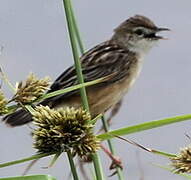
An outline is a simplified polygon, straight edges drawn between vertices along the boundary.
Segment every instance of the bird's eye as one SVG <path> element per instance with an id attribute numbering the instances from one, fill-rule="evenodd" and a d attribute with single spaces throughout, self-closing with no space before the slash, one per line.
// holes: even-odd
<path id="1" fill-rule="evenodd" d="M 139 29 L 137 29 L 136 31 L 135 29 L 135 34 L 140 35 L 138 36 L 142 36 L 144 34 L 143 30 Z"/>

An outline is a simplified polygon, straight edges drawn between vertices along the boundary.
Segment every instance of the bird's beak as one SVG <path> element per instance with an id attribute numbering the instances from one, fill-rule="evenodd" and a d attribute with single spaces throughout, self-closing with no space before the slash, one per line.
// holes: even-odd
<path id="1" fill-rule="evenodd" d="M 172 31 L 170 29 L 166 28 L 157 28 L 157 32 L 166 31 Z M 165 38 L 161 36 L 155 35 L 157 39 L 168 40 L 168 38 Z"/>
<path id="2" fill-rule="evenodd" d="M 166 28 L 157 28 L 158 33 L 160 31 L 172 31 L 170 29 Z"/>

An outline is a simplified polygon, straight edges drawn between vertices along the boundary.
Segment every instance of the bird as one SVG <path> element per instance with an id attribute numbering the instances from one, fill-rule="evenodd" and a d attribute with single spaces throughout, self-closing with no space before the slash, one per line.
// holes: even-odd
<path id="1" fill-rule="evenodd" d="M 145 56 L 158 41 L 165 38 L 156 34 L 162 31 L 169 31 L 170 29 L 156 26 L 152 20 L 142 15 L 135 15 L 122 22 L 118 27 L 114 29 L 114 32 L 110 39 L 101 43 L 89 50 L 80 57 L 81 65 L 85 83 L 96 79 L 114 74 L 114 76 L 112 76 L 105 81 L 88 87 L 86 88 L 90 111 L 92 117 L 95 117 L 100 114 L 103 114 L 119 103 L 132 86 L 139 75 L 142 67 Z M 43 100 L 40 104 L 48 106 L 55 109 L 62 107 L 71 107 L 78 108 L 82 106 L 79 90 L 75 90 Z M 64 71 L 53 83 L 47 93 L 66 88 L 78 84 L 78 82 L 75 67 L 74 65 Z M 20 109 L 2 118 L 5 123 L 13 127 L 23 125 L 32 121 L 32 116 L 26 109 Z"/>

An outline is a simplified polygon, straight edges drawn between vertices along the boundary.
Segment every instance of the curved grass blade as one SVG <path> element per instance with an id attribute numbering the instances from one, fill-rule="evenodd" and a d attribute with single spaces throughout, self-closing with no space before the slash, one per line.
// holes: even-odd
<path id="1" fill-rule="evenodd" d="M 164 166 L 158 164 L 154 164 L 154 165 L 163 169 L 169 171 L 174 174 L 177 175 L 185 177 L 188 179 L 191 179 L 191 175 L 189 175 L 185 173 L 174 173 L 172 168 Z"/>
<path id="2" fill-rule="evenodd" d="M 189 120 L 191 119 L 191 114 L 186 114 L 188 115 L 183 115 L 179 116 L 171 117 L 159 120 L 156 120 L 140 124 L 134 125 L 135 126 L 130 126 L 123 128 L 111 131 L 107 133 L 102 133 L 104 134 L 97 135 L 98 138 L 103 141 L 104 140 L 110 139 L 115 137 L 116 136 L 121 136 L 135 133 L 151 129 L 167 125 L 175 123 L 184 121 Z"/>
<path id="3" fill-rule="evenodd" d="M 0 178 L 0 180 L 55 180 L 57 179 L 49 175 L 33 175 L 31 176 L 24 176 L 12 177 L 4 178 Z"/>
<path id="4" fill-rule="evenodd" d="M 71 91 L 73 91 L 79 89 L 83 87 L 87 87 L 93 85 L 106 81 L 109 77 L 110 76 L 105 76 L 107 77 L 99 78 L 99 79 L 88 82 L 83 83 L 73 86 L 63 89 L 59 90 L 49 93 L 46 94 L 39 98 L 37 101 L 41 101 L 45 99 L 59 95 L 70 92 Z"/>
<path id="5" fill-rule="evenodd" d="M 111 75 L 103 77 L 104 78 L 99 78 L 99 79 L 88 82 L 87 82 L 73 86 L 63 89 L 59 90 L 49 93 L 46 94 L 40 97 L 39 99 L 35 100 L 35 102 L 39 102 L 48 98 L 63 94 L 65 93 L 79 89 L 82 87 L 86 87 L 90 86 L 103 82 L 108 81 L 106 80 L 115 74 L 111 74 Z M 11 113 L 15 111 L 18 107 L 21 107 L 18 105 L 12 105 L 8 107 L 8 108 L 10 112 Z"/>
<path id="6" fill-rule="evenodd" d="M 56 153 L 51 152 L 53 153 L 49 153 L 37 154 L 27 158 L 24 158 L 22 159 L 9 162 L 0 164 L 0 168 L 1 168 L 13 165 L 22 163 L 33 160 L 42 158 L 48 156 L 55 154 Z"/>
<path id="7" fill-rule="evenodd" d="M 75 19 L 71 17 L 75 17 L 72 15 L 73 13 L 71 9 L 72 5 L 70 0 L 63 0 L 63 4 L 65 11 L 66 18 L 69 32 L 70 39 L 72 51 L 73 53 L 73 57 L 75 65 L 77 77 L 79 83 L 84 83 L 84 79 L 81 66 L 81 63 L 79 59 L 78 49 L 76 41 L 75 32 L 75 28 L 73 20 L 74 21 Z M 100 161 L 99 160 L 98 153 L 97 155 L 96 153 L 92 155 L 92 158 L 95 170 L 97 177 L 97 179 L 101 180 L 105 178 L 103 178 L 103 173 Z M 86 93 L 86 89 L 84 86 L 80 88 L 80 94 L 83 106 L 88 112 L 89 110 L 89 105 Z"/>

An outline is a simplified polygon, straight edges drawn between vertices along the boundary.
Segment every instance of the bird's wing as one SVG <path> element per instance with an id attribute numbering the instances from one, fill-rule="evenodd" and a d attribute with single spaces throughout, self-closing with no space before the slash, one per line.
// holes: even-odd
<path id="1" fill-rule="evenodd" d="M 87 82 L 92 81 L 112 74 L 116 74 L 110 78 L 106 81 L 95 85 L 101 86 L 110 84 L 120 80 L 128 74 L 128 67 L 130 66 L 131 62 L 130 58 L 129 53 L 128 51 L 116 45 L 111 44 L 107 42 L 106 42 L 97 46 L 90 50 L 86 53 L 80 58 L 82 67 L 82 72 L 84 77 L 84 81 Z M 60 75 L 55 81 L 50 88 L 51 89 L 47 92 L 51 92 L 69 87 L 78 84 L 76 72 L 74 66 L 72 66 L 69 68 Z M 50 98 L 45 100 L 43 104 L 48 104 L 49 102 L 53 102 L 62 99 L 64 99 L 75 94 L 79 92 L 79 90 L 75 90 L 67 93 Z"/>

